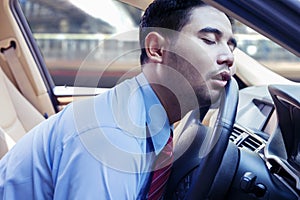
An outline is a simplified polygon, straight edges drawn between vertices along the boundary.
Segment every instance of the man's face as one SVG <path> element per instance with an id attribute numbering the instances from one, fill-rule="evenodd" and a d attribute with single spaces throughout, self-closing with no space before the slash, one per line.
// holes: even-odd
<path id="1" fill-rule="evenodd" d="M 202 7 L 196 8 L 191 11 L 190 21 L 182 28 L 179 34 L 175 39 L 171 39 L 168 51 L 166 55 L 164 64 L 173 68 L 183 75 L 185 79 L 190 85 L 195 93 L 191 94 L 185 93 L 184 96 L 195 95 L 201 107 L 215 102 L 218 98 L 222 89 L 223 89 L 229 79 L 231 74 L 230 69 L 233 63 L 233 54 L 232 52 L 235 47 L 236 43 L 232 35 L 232 28 L 229 20 L 225 14 L 209 6 L 204 6 Z M 185 92 L 183 88 L 183 93 Z"/>

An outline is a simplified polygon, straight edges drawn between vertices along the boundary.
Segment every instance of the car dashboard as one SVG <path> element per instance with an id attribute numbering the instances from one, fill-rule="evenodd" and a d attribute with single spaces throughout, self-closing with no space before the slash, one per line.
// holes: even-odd
<path id="1" fill-rule="evenodd" d="M 299 199 L 300 189 L 300 122 L 300 104 L 300 100 L 299 85 L 273 85 L 269 86 L 257 86 L 241 89 L 239 93 L 239 102 L 236 120 L 233 131 L 230 137 L 230 142 L 238 147 L 238 161 L 236 161 L 236 165 L 232 165 L 235 170 L 235 174 L 231 184 L 230 190 L 227 194 L 227 199 Z M 224 158 L 225 160 L 230 158 Z"/>

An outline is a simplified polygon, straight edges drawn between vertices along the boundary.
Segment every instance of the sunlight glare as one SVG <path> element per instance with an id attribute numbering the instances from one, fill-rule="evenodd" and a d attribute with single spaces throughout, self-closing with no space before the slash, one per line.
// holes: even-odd
<path id="1" fill-rule="evenodd" d="M 93 17 L 98 18 L 106 22 L 112 26 L 115 27 L 117 32 L 121 32 L 130 30 L 135 27 L 134 26 L 133 20 L 131 18 L 128 12 L 117 4 L 118 3 L 111 0 L 87 0 L 89 1 L 83 0 L 69 0 L 71 3 L 88 14 Z"/>

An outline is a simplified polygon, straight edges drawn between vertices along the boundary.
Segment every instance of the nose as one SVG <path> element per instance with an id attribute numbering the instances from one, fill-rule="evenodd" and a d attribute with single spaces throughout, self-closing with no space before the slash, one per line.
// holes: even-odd
<path id="1" fill-rule="evenodd" d="M 219 54 L 218 58 L 217 59 L 217 64 L 221 65 L 225 65 L 224 64 L 228 66 L 228 68 L 232 67 L 233 65 L 234 60 L 234 56 L 231 50 L 226 50 L 228 51 L 225 51 Z"/>

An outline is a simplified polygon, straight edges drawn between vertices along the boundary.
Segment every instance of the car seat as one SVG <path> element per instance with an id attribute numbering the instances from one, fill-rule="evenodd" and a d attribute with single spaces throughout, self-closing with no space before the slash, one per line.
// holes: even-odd
<path id="1" fill-rule="evenodd" d="M 0 158 L 24 135 L 31 129 L 45 119 L 41 113 L 37 111 L 37 110 L 17 89 L 11 82 L 0 67 L 0 95 L 1 93 L 0 102 L 1 106 L 0 111 Z"/>

